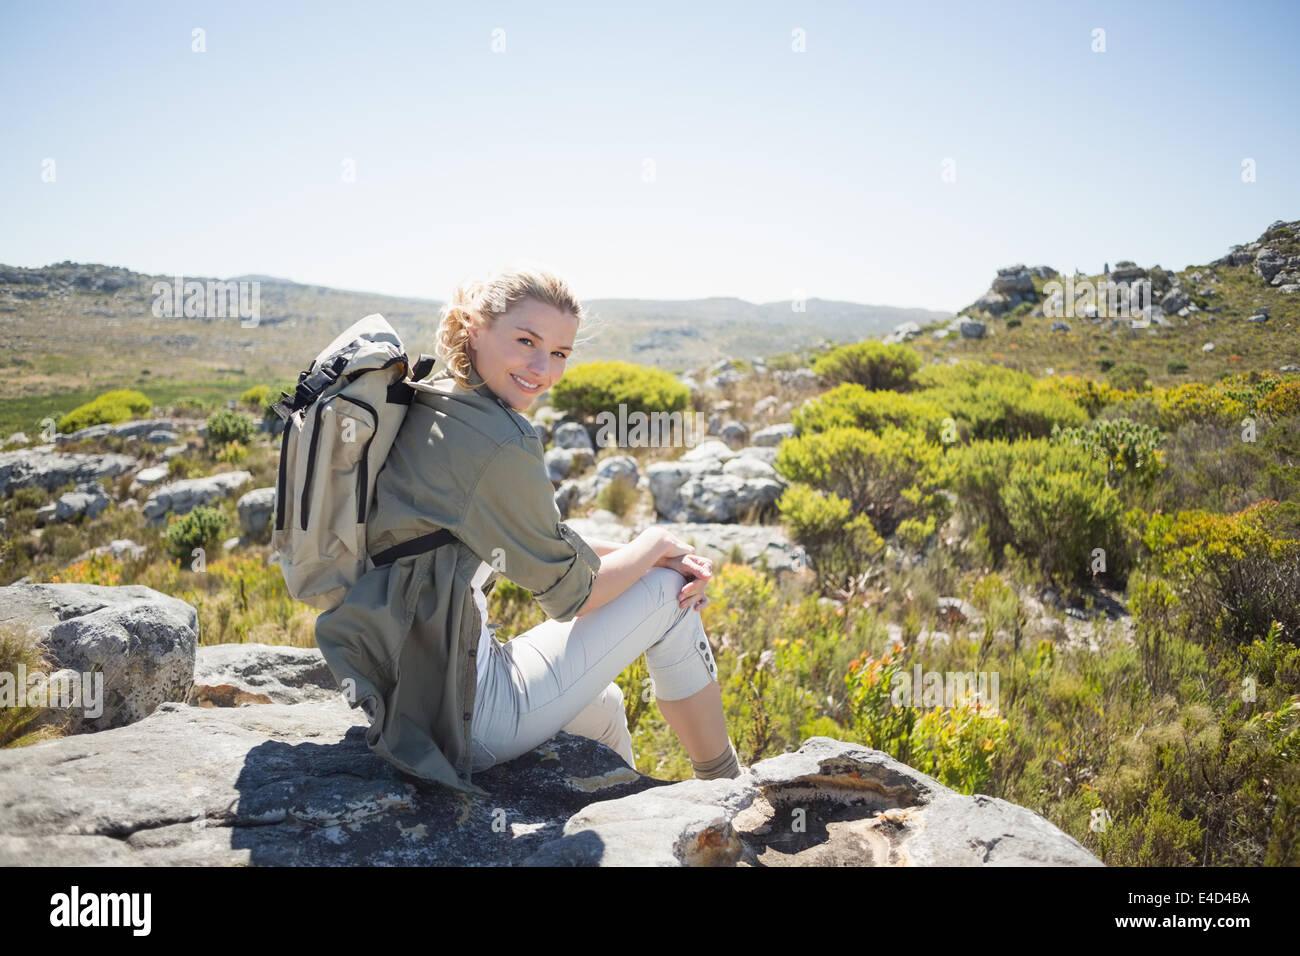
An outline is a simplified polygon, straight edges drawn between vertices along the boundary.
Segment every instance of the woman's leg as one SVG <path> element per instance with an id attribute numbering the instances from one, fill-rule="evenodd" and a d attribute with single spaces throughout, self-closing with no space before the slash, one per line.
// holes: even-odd
<path id="1" fill-rule="evenodd" d="M 672 569 L 652 568 L 622 595 L 588 615 L 564 623 L 549 621 L 502 645 L 480 693 L 483 710 L 476 706 L 475 736 L 497 763 L 508 761 L 539 745 L 576 720 L 623 670 L 644 652 L 661 709 L 694 762 L 707 762 L 729 747 L 713 659 L 698 611 L 678 607 L 676 598 L 687 579 Z"/>
<path id="2" fill-rule="evenodd" d="M 601 742 L 619 754 L 633 770 L 636 766 L 627 719 L 623 692 L 617 683 L 611 682 L 576 718 L 562 728 L 565 732 L 586 737 Z"/>

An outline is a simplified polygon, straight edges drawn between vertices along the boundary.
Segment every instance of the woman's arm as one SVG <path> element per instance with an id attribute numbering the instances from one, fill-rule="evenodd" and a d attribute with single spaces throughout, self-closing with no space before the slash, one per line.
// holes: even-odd
<path id="1" fill-rule="evenodd" d="M 575 616 L 580 617 L 610 602 L 622 594 L 663 558 L 671 548 L 661 534 L 652 533 L 653 529 L 647 529 L 630 542 L 623 544 L 585 539 L 590 547 L 602 558 L 600 569 L 594 581 L 589 599 Z"/>
<path id="2" fill-rule="evenodd" d="M 588 537 L 584 535 L 583 538 L 592 548 L 598 556 L 604 556 L 618 550 L 626 544 L 625 542 L 618 542 Z"/>

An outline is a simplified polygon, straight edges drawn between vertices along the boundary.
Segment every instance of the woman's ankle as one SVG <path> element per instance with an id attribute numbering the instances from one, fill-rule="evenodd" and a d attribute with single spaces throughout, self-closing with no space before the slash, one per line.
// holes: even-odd
<path id="1" fill-rule="evenodd" d="M 728 738 L 727 748 L 720 754 L 711 760 L 698 762 L 692 759 L 692 765 L 696 779 L 734 778 L 740 776 L 740 771 L 737 754 L 732 743 Z"/>

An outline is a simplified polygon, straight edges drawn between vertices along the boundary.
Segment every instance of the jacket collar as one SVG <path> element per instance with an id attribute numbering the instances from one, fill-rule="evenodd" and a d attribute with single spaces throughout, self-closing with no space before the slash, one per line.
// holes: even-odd
<path id="1" fill-rule="evenodd" d="M 448 368 L 444 367 L 435 377 L 447 377 L 453 382 L 453 391 L 463 393 L 473 392 L 484 395 L 494 402 L 501 402 L 500 398 L 485 381 L 471 362 L 468 375 L 469 389 L 463 388 L 455 379 Z"/>

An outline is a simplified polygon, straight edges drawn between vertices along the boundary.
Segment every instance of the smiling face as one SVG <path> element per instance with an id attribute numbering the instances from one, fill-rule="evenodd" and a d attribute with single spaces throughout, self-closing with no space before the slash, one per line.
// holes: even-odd
<path id="1" fill-rule="evenodd" d="M 524 297 L 516 302 L 490 326 L 483 328 L 471 326 L 469 352 L 474 368 L 493 392 L 520 412 L 527 410 L 538 397 L 562 377 L 579 325 L 577 317 L 529 297 Z"/>

